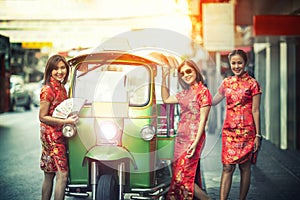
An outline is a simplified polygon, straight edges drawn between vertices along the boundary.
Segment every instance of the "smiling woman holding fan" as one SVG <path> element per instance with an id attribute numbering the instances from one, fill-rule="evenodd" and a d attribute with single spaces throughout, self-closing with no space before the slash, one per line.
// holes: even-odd
<path id="1" fill-rule="evenodd" d="M 67 82 L 69 73 L 69 66 L 65 58 L 59 55 L 53 55 L 47 62 L 44 75 L 44 80 L 40 95 L 40 104 L 39 119 L 41 123 L 40 126 L 40 135 L 42 147 L 42 152 L 40 164 L 41 169 L 44 171 L 44 179 L 42 187 L 42 200 L 50 200 L 52 195 L 54 177 L 56 176 L 56 181 L 54 199 L 57 200 L 63 200 L 64 198 L 65 188 L 68 175 L 68 163 L 66 153 L 65 139 L 62 134 L 62 126 L 65 124 L 75 124 L 78 120 L 78 116 L 74 115 L 65 119 L 61 119 L 52 117 L 55 108 L 68 97 L 64 85 Z"/>

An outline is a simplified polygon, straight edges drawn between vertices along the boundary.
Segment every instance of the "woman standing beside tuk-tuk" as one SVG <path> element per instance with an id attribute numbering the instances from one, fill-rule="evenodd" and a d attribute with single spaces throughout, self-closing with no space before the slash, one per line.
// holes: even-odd
<path id="1" fill-rule="evenodd" d="M 66 119 L 61 119 L 52 117 L 52 114 L 57 106 L 67 98 L 67 93 L 64 84 L 67 82 L 69 73 L 69 66 L 65 58 L 59 55 L 53 55 L 48 61 L 46 65 L 43 85 L 40 94 L 40 102 L 39 119 L 41 123 L 40 126 L 40 135 L 42 146 L 42 152 L 40 164 L 40 168 L 44 171 L 44 179 L 42 187 L 42 200 L 50 200 L 52 194 L 53 180 L 56 175 L 55 197 L 54 195 L 54 200 L 64 200 L 65 188 L 67 182 L 68 172 L 68 163 L 66 153 L 65 139 L 62 133 L 62 126 L 65 124 L 75 124 L 78 120 L 78 116 L 74 115 Z"/>
<path id="2" fill-rule="evenodd" d="M 212 98 L 208 89 L 204 84 L 203 78 L 195 62 L 191 60 L 185 60 L 178 68 L 179 78 L 179 82 L 184 90 L 174 96 L 170 96 L 168 88 L 166 86 L 166 78 L 169 73 L 163 68 L 162 87 L 161 91 L 164 103 L 179 103 L 181 108 L 180 117 L 175 145 L 173 165 L 173 175 L 169 191 L 168 192 L 167 199 L 181 200 L 182 199 L 193 199 L 193 197 L 200 199 L 210 199 L 208 195 L 202 190 L 201 177 L 200 169 L 198 165 L 206 136 L 205 133 L 205 128 L 212 102 Z"/>

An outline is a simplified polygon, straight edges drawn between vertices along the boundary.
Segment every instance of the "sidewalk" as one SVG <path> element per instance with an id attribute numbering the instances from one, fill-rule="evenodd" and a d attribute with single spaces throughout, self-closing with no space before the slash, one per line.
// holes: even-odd
<path id="1" fill-rule="evenodd" d="M 281 150 L 268 141 L 263 139 L 262 143 L 262 147 L 258 156 L 257 164 L 252 166 L 252 170 L 251 183 L 247 198 L 247 200 L 293 200 L 300 199 L 300 151 Z M 207 140 L 202 155 L 201 165 L 202 167 L 202 172 L 207 193 L 214 199 L 219 200 L 219 189 L 222 170 L 221 157 L 221 139 L 220 132 L 214 133 L 207 133 Z M 233 180 L 229 196 L 229 200 L 239 200 L 239 182 L 240 178 L 238 166 L 237 166 L 233 176 Z"/>

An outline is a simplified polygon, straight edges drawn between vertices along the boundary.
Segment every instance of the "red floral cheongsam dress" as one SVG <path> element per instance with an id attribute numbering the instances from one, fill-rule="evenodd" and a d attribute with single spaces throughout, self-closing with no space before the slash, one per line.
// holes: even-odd
<path id="1" fill-rule="evenodd" d="M 200 118 L 200 108 L 207 106 L 211 106 L 212 100 L 211 94 L 207 88 L 200 82 L 197 87 L 192 88 L 192 87 L 188 90 L 184 90 L 176 95 L 176 99 L 177 98 L 180 105 L 180 121 L 178 125 L 178 129 L 177 134 L 175 145 L 173 167 L 173 175 L 171 184 L 170 189 L 168 193 L 167 199 L 174 200 L 192 200 L 194 195 L 194 182 L 196 182 L 201 188 L 202 186 L 200 169 L 198 165 L 200 157 L 206 136 L 204 131 L 202 134 L 195 152 L 192 158 L 186 158 L 188 148 L 193 142 L 197 134 L 199 126 Z"/>
<path id="2" fill-rule="evenodd" d="M 256 157 L 258 156 L 253 154 L 254 145 L 254 141 L 256 136 L 256 131 L 253 117 L 252 112 L 252 108 L 253 96 L 257 95 L 262 93 L 260 87 L 259 83 L 246 72 L 240 77 L 233 76 L 224 79 L 219 89 L 219 93 L 226 97 L 226 116 L 224 122 L 222 133 L 222 164 L 240 164 L 245 162 L 249 160 L 254 164 L 256 163 Z"/>
<path id="3" fill-rule="evenodd" d="M 43 171 L 47 172 L 66 171 L 68 170 L 68 164 L 66 154 L 66 142 L 64 137 L 62 134 L 62 125 L 49 125 L 41 122 L 40 127 L 40 137 L 42 145 L 42 153 L 40 163 L 40 167 Z M 67 98 L 67 93 L 64 85 L 55 79 L 51 77 L 50 82 L 51 86 L 49 85 L 43 85 L 40 95 L 40 101 L 46 101 L 50 103 L 50 106 L 48 115 L 51 116 L 54 111 L 55 107 L 59 105 L 63 101 Z"/>

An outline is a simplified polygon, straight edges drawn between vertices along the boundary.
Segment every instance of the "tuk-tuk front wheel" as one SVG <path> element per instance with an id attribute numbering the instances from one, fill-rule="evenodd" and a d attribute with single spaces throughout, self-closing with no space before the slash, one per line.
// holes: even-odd
<path id="1" fill-rule="evenodd" d="M 104 175 L 100 176 L 99 181 L 98 179 L 96 198 L 98 200 L 118 200 L 118 190 L 117 183 L 113 175 Z"/>

